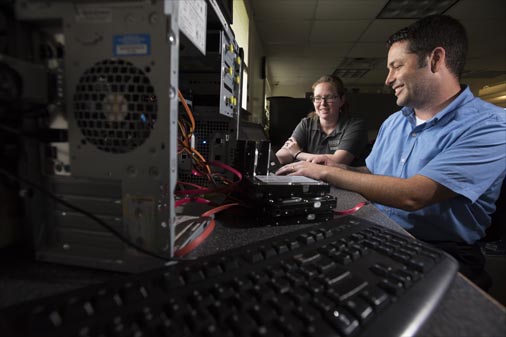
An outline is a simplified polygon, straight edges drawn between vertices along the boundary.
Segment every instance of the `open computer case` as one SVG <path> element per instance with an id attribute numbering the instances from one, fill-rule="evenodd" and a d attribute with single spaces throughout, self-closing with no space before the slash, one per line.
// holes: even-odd
<path id="1" fill-rule="evenodd" d="M 162 264 L 163 260 L 144 254 L 142 250 L 167 258 L 173 257 L 176 216 L 174 194 L 178 176 L 177 132 L 179 103 L 180 53 L 199 55 L 202 59 L 217 58 L 203 50 L 198 51 L 192 40 L 180 33 L 180 28 L 192 13 L 182 18 L 182 6 L 187 6 L 184 10 L 203 11 L 202 16 L 219 11 L 216 1 L 189 1 L 127 0 L 121 1 L 65 0 L 45 1 L 22 0 L 15 2 L 16 17 L 21 22 L 43 28 L 53 36 L 60 36 L 61 52 L 57 43 L 46 43 L 46 49 L 54 53 L 47 60 L 48 79 L 54 95 L 48 108 L 50 117 L 44 125 L 35 120 L 25 121 L 24 130 L 46 128 L 64 135 L 62 140 L 53 139 L 51 143 L 25 141 L 19 173 L 51 194 L 29 192 L 31 187 L 27 185 L 26 217 L 32 233 L 36 258 L 40 260 L 120 271 L 142 271 Z M 229 29 L 223 27 L 217 45 L 235 53 L 239 49 Z M 238 98 L 239 82 L 231 86 L 218 85 L 219 95 L 228 94 Z M 237 107 L 227 110 L 227 123 L 235 125 Z M 222 78 L 222 65 L 218 62 L 213 70 Z M 127 244 L 114 233 L 141 248 L 137 249 Z M 229 49 L 225 39 L 236 47 Z M 80 205 L 78 211 L 67 205 Z M 234 92 L 222 93 L 224 87 Z"/>

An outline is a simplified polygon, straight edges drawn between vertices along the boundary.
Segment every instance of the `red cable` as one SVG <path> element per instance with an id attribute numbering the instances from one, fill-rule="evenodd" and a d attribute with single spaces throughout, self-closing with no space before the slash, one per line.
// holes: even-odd
<path id="1" fill-rule="evenodd" d="M 221 211 L 234 206 L 239 205 L 239 203 L 230 203 L 232 204 L 227 204 L 219 206 L 216 207 L 203 213 L 201 216 L 212 216 L 217 213 Z"/>
<path id="2" fill-rule="evenodd" d="M 211 202 L 210 200 L 202 198 L 196 197 L 197 198 L 193 198 L 187 197 L 189 198 L 185 198 L 176 200 L 175 205 L 175 207 L 178 207 L 183 205 L 192 201 L 196 202 L 201 203 L 207 204 Z"/>
<path id="3" fill-rule="evenodd" d="M 179 181 L 178 180 L 177 185 L 186 185 L 194 187 L 198 189 L 200 189 L 204 188 L 204 187 L 197 184 L 196 184 L 189 182 L 185 182 Z"/>
<path id="4" fill-rule="evenodd" d="M 356 212 L 369 203 L 368 201 L 364 201 L 357 204 L 352 208 L 345 210 L 337 211 L 339 210 L 334 210 L 334 214 L 335 213 L 339 215 L 347 215 L 352 214 Z"/>
<path id="5" fill-rule="evenodd" d="M 215 221 L 212 217 L 209 223 L 202 233 L 196 238 L 185 246 L 174 252 L 175 257 L 180 257 L 185 255 L 192 251 L 194 249 L 204 241 L 211 233 L 214 230 L 215 226 Z"/>
<path id="6" fill-rule="evenodd" d="M 241 172 L 230 166 L 221 162 L 217 161 L 215 161 L 208 163 L 212 166 L 219 167 L 224 169 L 234 174 L 234 175 L 239 179 L 231 184 L 233 186 L 239 184 L 242 180 L 243 176 L 242 176 Z M 218 192 L 219 190 L 215 188 L 199 188 L 195 189 L 174 191 L 174 195 L 188 195 L 201 194 Z M 230 189 L 230 186 L 226 187 Z"/>
<path id="7" fill-rule="evenodd" d="M 230 203 L 232 204 L 227 204 L 216 207 L 205 212 L 200 216 L 205 217 L 210 217 L 211 219 L 209 223 L 202 233 L 188 244 L 175 251 L 174 254 L 176 257 L 180 257 L 186 255 L 198 246 L 211 234 L 215 227 L 215 223 L 214 214 L 226 209 L 240 204 L 236 203 Z"/>
<path id="8" fill-rule="evenodd" d="M 227 170 L 231 172 L 237 177 L 238 177 L 238 181 L 239 183 L 242 179 L 242 173 L 234 168 L 224 163 L 217 161 L 212 161 L 210 164 L 210 165 L 220 167 Z"/>

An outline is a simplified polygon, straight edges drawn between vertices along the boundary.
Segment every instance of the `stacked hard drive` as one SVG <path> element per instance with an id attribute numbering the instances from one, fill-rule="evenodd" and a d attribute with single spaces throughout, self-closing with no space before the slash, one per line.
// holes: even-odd
<path id="1" fill-rule="evenodd" d="M 243 174 L 244 180 L 238 195 L 240 199 L 247 201 L 251 206 L 252 212 L 260 225 L 286 225 L 319 222 L 327 221 L 333 217 L 333 211 L 336 206 L 336 198 L 330 194 L 330 185 L 324 182 L 301 176 L 277 176 L 274 172 L 281 166 L 269 142 L 244 140 L 237 142 L 236 157 L 236 166 Z"/>
<path id="2" fill-rule="evenodd" d="M 258 175 L 247 181 L 246 186 L 246 194 L 257 213 L 257 218 L 262 222 L 268 225 L 284 225 L 308 223 L 329 221 L 333 216 L 333 211 L 336 206 L 336 198 L 330 194 L 330 185 L 326 183 L 305 177 L 294 176 Z"/>

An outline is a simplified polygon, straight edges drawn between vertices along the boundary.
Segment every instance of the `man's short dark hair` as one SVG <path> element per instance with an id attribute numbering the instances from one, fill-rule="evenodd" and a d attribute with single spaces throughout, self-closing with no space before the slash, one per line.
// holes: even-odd
<path id="1" fill-rule="evenodd" d="M 425 66 L 425 58 L 437 47 L 441 47 L 445 49 L 446 55 L 446 63 L 449 70 L 455 74 L 459 80 L 461 76 L 465 65 L 468 47 L 468 40 L 466 31 L 464 27 L 458 20 L 446 15 L 432 15 L 421 19 L 391 35 L 387 42 L 388 49 L 396 42 L 405 40 L 409 42 L 409 51 L 417 55 L 419 59 L 420 67 Z"/>

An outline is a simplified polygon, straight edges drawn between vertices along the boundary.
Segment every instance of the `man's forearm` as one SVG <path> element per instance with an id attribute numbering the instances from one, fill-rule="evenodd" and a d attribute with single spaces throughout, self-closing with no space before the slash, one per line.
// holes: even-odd
<path id="1" fill-rule="evenodd" d="M 347 170 L 360 173 L 371 173 L 366 166 L 355 167 L 347 165 L 341 164 L 337 164 L 336 167 L 346 170 Z"/>
<path id="2" fill-rule="evenodd" d="M 451 197 L 453 193 L 435 182 L 423 176 L 416 176 L 408 179 L 370 174 L 366 168 L 367 173 L 364 173 L 364 167 L 343 169 L 342 167 L 324 167 L 321 172 L 323 180 L 337 187 L 356 192 L 364 196 L 368 200 L 389 206 L 407 210 L 415 210 L 437 201 Z"/>

